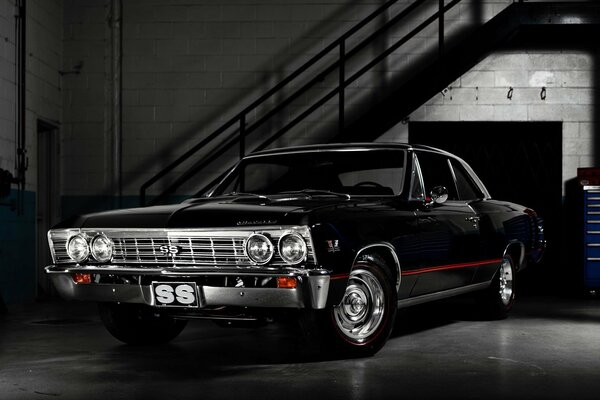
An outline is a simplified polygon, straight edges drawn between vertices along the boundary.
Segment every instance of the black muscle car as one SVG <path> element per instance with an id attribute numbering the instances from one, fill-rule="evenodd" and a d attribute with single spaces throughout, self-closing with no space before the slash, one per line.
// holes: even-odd
<path id="1" fill-rule="evenodd" d="M 172 340 L 182 331 L 188 318 L 210 318 L 219 322 L 270 319 L 282 314 L 297 316 L 310 341 L 322 343 L 353 356 L 372 355 L 384 345 L 394 325 L 397 308 L 474 291 L 488 317 L 501 318 L 513 307 L 517 275 L 530 261 L 539 262 L 545 246 L 542 223 L 533 210 L 511 203 L 492 199 L 481 181 L 464 161 L 444 151 L 428 147 L 396 144 L 353 144 L 312 146 L 264 151 L 245 157 L 210 192 L 179 204 L 105 212 L 74 217 L 49 231 L 48 236 L 54 264 L 46 268 L 59 292 L 66 298 L 100 302 L 100 315 L 109 332 L 125 343 L 158 343 Z"/>

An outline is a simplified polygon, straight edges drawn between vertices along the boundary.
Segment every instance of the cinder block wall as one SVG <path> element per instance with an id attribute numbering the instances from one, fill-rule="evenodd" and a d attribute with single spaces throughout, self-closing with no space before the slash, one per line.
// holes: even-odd
<path id="1" fill-rule="evenodd" d="M 123 1 L 123 171 L 124 193 L 134 205 L 140 185 L 147 179 L 204 137 L 229 117 L 280 80 L 289 72 L 381 3 L 377 1 L 358 1 L 338 0 L 325 3 L 310 0 L 276 1 L 144 1 Z M 82 61 L 84 66 L 81 75 L 64 77 L 64 132 L 66 141 L 62 158 L 64 169 L 69 178 L 64 180 L 65 212 L 76 211 L 82 205 L 110 206 L 110 175 L 111 149 L 108 145 L 107 112 L 107 58 L 110 44 L 106 24 L 107 9 L 104 1 L 84 0 L 65 0 L 64 15 L 65 69 Z"/>
<path id="2" fill-rule="evenodd" d="M 14 5 L 13 1 L 1 2 L 0 9 L 0 138 L 0 168 L 15 174 L 16 143 L 15 130 L 15 114 L 16 92 L 15 62 Z M 13 265 L 17 255 L 10 250 L 15 244 L 10 238 L 15 236 L 18 224 L 23 226 L 27 223 L 24 218 L 18 218 L 8 205 L 1 205 L 0 210 L 0 272 L 0 310 L 3 302 L 10 303 L 18 299 L 16 294 L 12 292 L 11 287 L 21 282 L 12 277 L 23 265 Z M 2 203 L 9 204 L 14 197 L 0 199 Z M 31 270 L 34 265 L 29 265 Z"/>
<path id="3" fill-rule="evenodd" d="M 383 0 L 331 0 L 324 3 L 319 0 L 124 0 L 123 5 L 123 172 L 125 205 L 136 205 L 139 185 L 244 106 L 377 7 Z M 33 298 L 36 266 L 32 250 L 24 256 L 18 249 L 35 247 L 36 152 L 36 120 L 54 121 L 60 126 L 63 218 L 75 212 L 114 206 L 110 170 L 112 166 L 111 129 L 108 114 L 111 52 L 105 0 L 28 0 L 27 113 L 27 147 L 29 158 L 25 216 L 17 216 L 7 207 L 0 207 L 0 265 L 5 273 L 0 276 L 0 295 L 9 303 Z M 563 179 L 573 178 L 577 167 L 593 165 L 594 100 L 594 75 L 597 69 L 592 56 L 584 52 L 567 51 L 559 52 L 524 51 L 495 53 L 451 85 L 445 96 L 437 95 L 411 115 L 411 121 L 455 120 L 526 121 L 563 121 Z M 14 0 L 8 0 L 0 5 L 0 168 L 14 171 L 14 72 Z M 410 67 L 435 41 L 437 32 L 434 28 L 424 31 L 406 51 L 395 55 L 371 76 L 352 85 L 346 96 L 350 111 L 357 97 L 386 84 L 386 76 Z M 467 25 L 486 21 L 510 4 L 512 0 L 487 0 L 480 2 L 466 1 L 447 15 L 447 30 L 457 30 Z M 312 131 L 335 116 L 337 106 L 335 100 L 294 134 L 278 142 L 279 146 L 297 142 L 296 138 L 313 140 Z M 399 124 L 380 140 L 407 141 L 407 127 Z M 80 64 L 80 73 L 61 76 L 58 71 L 71 71 Z M 547 86 L 547 100 L 539 99 L 540 86 Z M 515 89 L 512 100 L 505 99 L 509 85 Z M 324 81 L 321 88 L 328 89 L 334 82 Z M 416 25 L 425 13 L 410 22 Z M 398 7 L 404 7 L 410 0 L 402 0 Z M 391 35 L 399 37 L 402 29 Z"/>
<path id="4" fill-rule="evenodd" d="M 62 0 L 27 0 L 27 25 L 26 96 L 26 146 L 28 166 L 24 196 L 24 213 L 19 215 L 9 206 L 0 206 L 0 296 L 7 304 L 30 301 L 36 296 L 36 235 L 45 235 L 45 232 L 38 232 L 36 228 L 37 150 L 37 120 L 41 119 L 59 124 L 62 118 L 62 97 L 59 71 L 62 67 Z M 17 66 L 15 58 L 15 1 L 9 0 L 0 3 L 0 167 L 15 174 L 15 125 L 16 91 L 15 75 Z M 10 198 L 0 200 L 3 204 L 16 201 L 16 190 L 13 189 Z"/>
<path id="5" fill-rule="evenodd" d="M 14 1 L 6 1 L 1 3 L 0 8 L 0 42 L 0 168 L 10 171 L 14 173 L 15 151 L 15 104 L 16 94 L 15 59 L 14 7 Z"/>
<path id="6" fill-rule="evenodd" d="M 245 106 L 384 2 L 380 0 L 335 0 L 324 3 L 316 0 L 258 1 L 141 0 L 123 2 L 123 173 L 125 205 L 135 205 L 141 184 Z M 63 187 L 65 214 L 81 211 L 82 207 L 101 208 L 111 207 L 110 174 L 112 152 L 108 144 L 106 86 L 107 57 L 109 50 L 105 2 L 90 0 L 66 0 L 64 10 L 65 70 L 82 61 L 84 66 L 81 75 L 64 77 L 64 132 L 67 139 L 62 156 L 63 167 L 69 177 Z M 437 42 L 437 25 L 432 24 L 406 49 L 348 88 L 346 98 L 349 114 L 360 98 L 372 94 L 387 83 L 386 75 L 410 68 L 418 57 Z M 489 0 L 482 2 L 460 4 L 445 17 L 448 31 L 456 31 L 468 24 L 485 22 L 512 2 L 506 0 Z M 336 121 L 337 98 L 275 144 L 280 146 L 323 140 L 318 131 Z M 418 15 L 401 28 L 391 33 L 391 37 L 398 38 L 434 12 L 438 3 L 432 0 Z M 336 83 L 333 75 L 315 90 L 323 92 Z M 220 170 L 237 156 L 237 148 L 232 150 L 231 159 L 211 168 Z M 404 8 L 411 0 L 398 1 L 397 9 Z M 275 120 L 273 126 L 281 126 L 284 121 Z M 185 187 L 182 193 L 189 193 L 192 187 Z M 198 156 L 211 152 L 210 146 Z M 258 115 L 248 115 L 250 123 Z M 303 105 L 295 103 L 290 109 Z M 183 172 L 181 167 L 173 176 Z"/>
<path id="7" fill-rule="evenodd" d="M 595 92 L 595 76 L 597 57 L 592 51 L 536 51 L 500 52 L 491 55 L 450 85 L 443 93 L 438 94 L 409 116 L 411 121 L 561 121 L 563 128 L 563 156 L 562 169 L 564 183 L 576 176 L 577 168 L 594 166 L 597 161 L 594 156 Z M 400 124 L 391 131 L 381 137 L 379 141 L 408 141 L 408 125 Z M 541 98 L 542 87 L 546 87 L 546 99 Z M 513 88 L 512 98 L 508 99 L 508 91 Z"/>

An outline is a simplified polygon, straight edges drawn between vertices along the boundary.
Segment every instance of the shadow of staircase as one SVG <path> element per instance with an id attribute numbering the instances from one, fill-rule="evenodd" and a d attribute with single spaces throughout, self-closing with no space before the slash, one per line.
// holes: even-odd
<path id="1" fill-rule="evenodd" d="M 402 8 L 397 8 L 396 0 L 387 2 L 307 61 L 275 86 L 142 185 L 140 192 L 140 204 L 159 204 L 184 187 L 187 194 L 199 194 L 213 186 L 237 159 L 248 152 L 262 150 L 279 143 L 285 135 L 285 144 L 305 144 L 323 142 L 369 142 L 379 137 L 487 56 L 510 41 L 521 29 L 535 27 L 597 25 L 600 21 L 600 3 L 512 3 L 485 23 L 476 19 L 467 24 L 461 24 L 459 19 L 445 19 L 462 0 L 436 1 L 417 0 Z M 427 46 L 413 55 L 409 66 L 400 70 L 388 69 L 394 61 L 425 40 Z M 164 190 L 147 203 L 147 192 L 162 180 L 169 182 Z M 173 179 L 172 172 L 188 160 L 194 160 L 186 171 Z M 478 2 L 465 2 L 465 7 L 477 7 Z M 200 152 L 208 148 L 209 152 L 201 157 Z M 189 188 L 204 187 L 199 191 Z M 364 85 L 365 81 L 375 84 Z"/>

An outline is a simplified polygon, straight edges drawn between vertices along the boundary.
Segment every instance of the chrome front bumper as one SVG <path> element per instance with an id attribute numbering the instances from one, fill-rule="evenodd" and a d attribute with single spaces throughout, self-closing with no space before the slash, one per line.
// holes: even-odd
<path id="1" fill-rule="evenodd" d="M 252 276 L 271 277 L 292 276 L 297 278 L 297 287 L 293 289 L 285 288 L 242 288 L 199 285 L 200 308 L 223 306 L 284 308 L 305 308 L 322 309 L 326 306 L 330 280 L 329 271 L 296 269 L 283 272 L 267 271 L 197 271 L 154 268 L 142 268 L 78 266 L 53 265 L 45 267 L 60 295 L 67 300 L 134 303 L 157 306 L 150 285 L 93 283 L 85 284 L 76 283 L 72 276 L 77 273 L 123 275 L 150 275 L 157 281 L 166 278 L 175 278 L 179 280 L 192 279 L 202 276 L 218 275 L 225 276 Z"/>

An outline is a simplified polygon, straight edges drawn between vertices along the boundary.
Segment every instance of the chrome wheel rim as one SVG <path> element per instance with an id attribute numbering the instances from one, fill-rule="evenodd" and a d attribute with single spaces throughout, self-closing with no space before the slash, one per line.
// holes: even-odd
<path id="1" fill-rule="evenodd" d="M 500 267 L 499 274 L 499 292 L 502 303 L 506 306 L 509 305 L 512 300 L 513 294 L 513 272 L 512 263 L 509 258 L 504 258 Z"/>
<path id="2" fill-rule="evenodd" d="M 357 269 L 351 272 L 346 290 L 342 300 L 339 305 L 334 307 L 334 319 L 339 330 L 345 337 L 353 342 L 360 343 L 366 342 L 375 333 L 382 323 L 385 311 L 385 296 L 383 288 L 378 279 L 369 271 L 362 269 Z"/>

